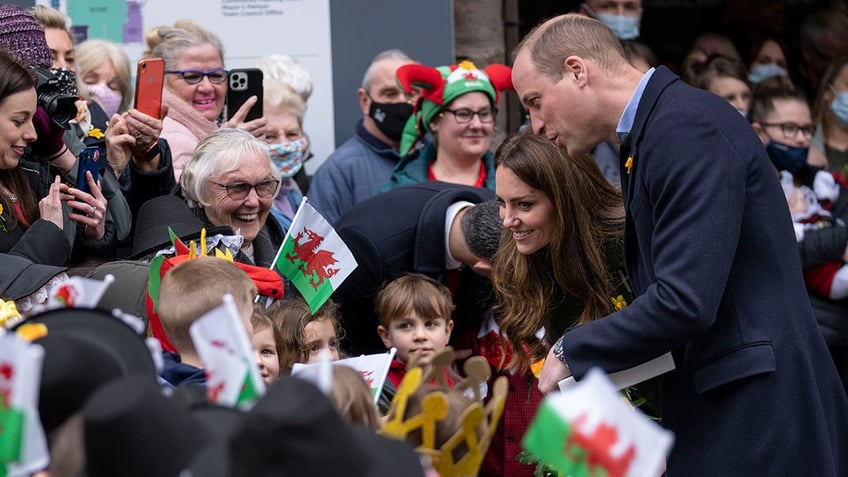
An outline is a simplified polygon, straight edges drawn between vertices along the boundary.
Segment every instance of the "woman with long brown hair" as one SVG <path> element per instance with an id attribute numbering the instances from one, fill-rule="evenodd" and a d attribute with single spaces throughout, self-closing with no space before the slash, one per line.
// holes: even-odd
<path id="1" fill-rule="evenodd" d="M 547 354 L 546 346 L 535 336 L 544 327 L 546 343 L 550 346 L 570 327 L 602 317 L 623 306 L 631 298 L 623 267 L 624 210 L 620 192 L 609 184 L 589 155 L 571 157 L 546 138 L 525 133 L 506 138 L 495 154 L 496 188 L 504 229 L 499 249 L 493 263 L 493 282 L 497 297 L 497 313 L 501 328 L 514 350 L 512 364 L 524 369 Z"/>

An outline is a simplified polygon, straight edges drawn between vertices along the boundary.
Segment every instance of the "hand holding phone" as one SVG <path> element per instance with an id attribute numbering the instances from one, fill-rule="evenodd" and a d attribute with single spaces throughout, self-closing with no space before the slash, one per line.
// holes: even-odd
<path id="1" fill-rule="evenodd" d="M 257 101 L 250 109 L 242 122 L 246 122 L 263 117 L 263 74 L 261 70 L 257 68 L 237 68 L 230 71 L 228 77 L 228 88 L 226 98 L 226 116 L 227 120 L 231 119 L 248 99 L 253 96 L 257 96 Z"/>
<path id="2" fill-rule="evenodd" d="M 161 119 L 162 93 L 164 80 L 165 64 L 163 59 L 159 58 L 149 58 L 140 60 L 137 65 L 134 108 L 153 118 Z"/>
<path id="3" fill-rule="evenodd" d="M 89 186 L 86 177 L 86 172 L 91 172 L 93 178 L 95 182 L 98 180 L 99 175 L 101 151 L 99 147 L 85 147 L 80 152 L 77 176 L 77 183 L 76 188 L 90 194 L 92 193 Z"/>

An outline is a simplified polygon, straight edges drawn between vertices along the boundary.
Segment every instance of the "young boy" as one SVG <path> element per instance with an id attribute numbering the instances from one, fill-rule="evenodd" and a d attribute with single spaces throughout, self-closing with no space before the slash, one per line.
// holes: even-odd
<path id="1" fill-rule="evenodd" d="M 454 306 L 449 288 L 424 275 L 416 273 L 408 273 L 388 283 L 380 290 L 375 298 L 375 311 L 379 320 L 378 333 L 387 348 L 396 347 L 397 353 L 391 366 L 388 377 L 395 387 L 399 386 L 406 372 L 407 363 L 414 354 L 418 354 L 418 365 L 425 368 L 429 365 L 433 355 L 445 348 L 450 338 L 454 322 L 450 319 Z"/>
<path id="2" fill-rule="evenodd" d="M 189 331 L 191 324 L 205 314 L 222 304 L 224 295 L 231 294 L 242 318 L 249 337 L 254 333 L 250 320 L 253 313 L 253 301 L 257 293 L 257 287 L 247 274 L 229 261 L 210 257 L 201 257 L 184 262 L 174 267 L 162 278 L 159 294 L 158 312 L 165 333 L 180 354 L 163 352 L 164 366 L 161 376 L 165 382 L 173 386 L 193 384 L 205 385 L 205 377 L 202 363 L 194 347 Z"/>

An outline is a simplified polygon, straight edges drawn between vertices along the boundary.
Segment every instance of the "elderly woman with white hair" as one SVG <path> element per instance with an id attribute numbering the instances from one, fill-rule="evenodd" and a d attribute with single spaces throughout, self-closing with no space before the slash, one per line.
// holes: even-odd
<path id="1" fill-rule="evenodd" d="M 213 131 L 199 143 L 181 176 L 179 196 L 183 197 L 185 205 L 199 220 L 202 225 L 207 228 L 226 226 L 243 237 L 241 248 L 234 258 L 238 262 L 270 268 L 286 232 L 275 219 L 268 220 L 272 204 L 280 189 L 280 172 L 271 162 L 266 145 L 244 130 L 227 128 Z M 140 213 L 137 228 L 161 228 L 163 218 Z"/>

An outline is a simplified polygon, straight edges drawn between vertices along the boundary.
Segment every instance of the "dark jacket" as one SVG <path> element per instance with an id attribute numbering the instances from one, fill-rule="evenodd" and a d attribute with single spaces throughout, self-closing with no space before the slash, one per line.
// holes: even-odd
<path id="1" fill-rule="evenodd" d="M 747 122 L 721 98 L 687 85 L 663 66 L 650 79 L 639 103 L 630 137 L 632 168 L 621 168 L 622 190 L 626 209 L 625 264 L 636 298 L 622 310 L 567 332 L 563 352 L 577 380 L 597 365 L 608 372 L 628 368 L 671 351 L 677 368 L 663 376 L 661 390 L 663 425 L 675 433 L 675 442 L 667 462 L 668 475 L 707 476 L 848 475 L 848 401 L 810 308 L 787 203 L 762 144 Z"/>
<path id="2" fill-rule="evenodd" d="M 164 365 L 160 377 L 169 385 L 175 387 L 189 385 L 206 385 L 206 379 L 204 369 L 182 363 L 178 354 L 165 351 L 162 352 Z"/>
<path id="3" fill-rule="evenodd" d="M 833 226 L 806 231 L 803 240 L 799 243 L 802 265 L 805 270 L 816 267 L 835 260 L 841 262 L 848 243 L 848 226 Z M 848 347 L 848 300 L 833 300 L 810 292 L 810 299 L 816 320 L 828 346 L 833 347 Z M 848 189 L 841 187 L 839 198 L 832 204 L 831 211 L 832 217 L 848 221 Z"/>
<path id="4" fill-rule="evenodd" d="M 378 321 L 373 306 L 374 295 L 381 285 L 407 272 L 417 272 L 441 280 L 446 271 L 445 226 L 445 212 L 450 205 L 460 200 L 478 203 L 494 198 L 493 192 L 485 189 L 433 181 L 427 181 L 381 194 L 355 205 L 333 225 L 359 265 L 331 296 L 340 303 L 345 328 L 354 354 L 379 352 L 385 349 L 377 334 Z M 490 305 L 491 282 L 467 267 L 461 272 L 454 296 L 456 307 L 452 317 L 456 326 L 451 336 L 461 336 L 465 330 L 479 324 Z"/>

